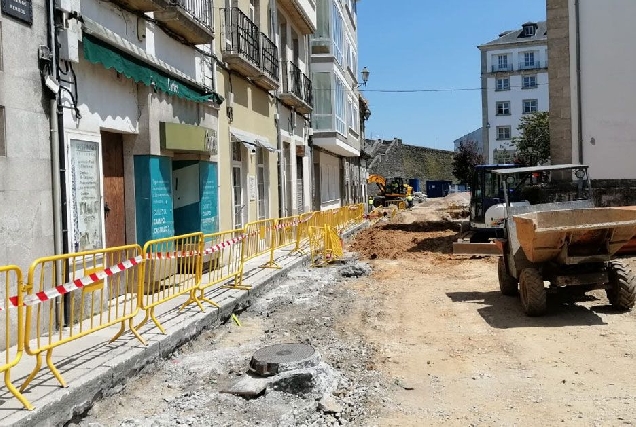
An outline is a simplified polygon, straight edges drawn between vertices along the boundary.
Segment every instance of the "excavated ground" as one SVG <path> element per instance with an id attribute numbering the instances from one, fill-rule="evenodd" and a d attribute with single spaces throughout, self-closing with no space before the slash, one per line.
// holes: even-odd
<path id="1" fill-rule="evenodd" d="M 294 426 L 298 425 L 415 426 L 443 425 L 460 426 L 525 425 L 616 426 L 636 423 L 636 384 L 632 379 L 636 373 L 636 314 L 613 312 L 603 292 L 593 292 L 578 300 L 550 298 L 548 314 L 538 319 L 524 316 L 517 298 L 502 296 L 498 288 L 495 259 L 452 256 L 452 242 L 458 229 L 450 214 L 466 195 L 456 194 L 444 199 L 428 201 L 389 220 L 384 219 L 360 234 L 348 249 L 361 258 L 344 266 L 298 270 L 239 316 L 243 326 L 228 324 L 207 332 L 167 360 L 148 367 L 144 374 L 131 380 L 113 395 L 98 403 L 79 424 L 113 426 L 170 426 L 180 424 L 198 426 Z M 312 381 L 298 385 L 280 384 L 249 400 L 220 391 L 245 374 L 252 353 L 262 346 L 284 342 L 310 343 L 321 353 L 323 365 Z"/>

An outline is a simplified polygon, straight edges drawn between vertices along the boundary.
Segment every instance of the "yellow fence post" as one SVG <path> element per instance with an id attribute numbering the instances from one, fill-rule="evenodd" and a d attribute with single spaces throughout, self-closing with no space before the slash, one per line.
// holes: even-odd
<path id="1" fill-rule="evenodd" d="M 27 410 L 34 410 L 33 406 L 26 398 L 14 385 L 11 380 L 10 370 L 20 362 L 24 349 L 24 317 L 23 296 L 24 292 L 22 271 L 16 266 L 11 265 L 0 267 L 0 276 L 5 284 L 5 294 L 3 310 L 5 315 L 5 360 L 4 364 L 0 366 L 0 372 L 4 372 L 4 381 L 7 388 L 22 404 Z M 16 338 L 16 347 L 15 354 L 11 355 L 11 346 L 13 338 Z M 10 298 L 15 291 L 15 304 L 12 303 Z M 17 329 L 17 335 L 14 337 L 11 333 L 13 328 Z M 17 314 L 12 323 L 12 313 Z M 13 322 L 15 326 L 11 326 Z"/>
<path id="2" fill-rule="evenodd" d="M 281 267 L 276 263 L 275 258 L 275 251 L 277 248 L 279 237 L 279 230 L 278 226 L 279 224 L 279 220 L 273 220 L 270 237 L 270 242 L 269 246 L 270 258 L 268 262 L 261 266 L 261 268 L 270 268 L 281 269 Z"/>

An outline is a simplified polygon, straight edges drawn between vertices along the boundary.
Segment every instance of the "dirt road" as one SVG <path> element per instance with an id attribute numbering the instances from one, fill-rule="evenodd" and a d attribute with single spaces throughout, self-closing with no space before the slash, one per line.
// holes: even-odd
<path id="1" fill-rule="evenodd" d="M 131 380 L 121 392 L 97 404 L 80 425 L 215 425 L 349 425 L 424 426 L 435 425 L 614 426 L 636 423 L 636 386 L 633 379 L 636 369 L 636 314 L 612 312 L 603 292 L 592 293 L 580 301 L 549 300 L 549 314 L 541 318 L 526 318 L 517 299 L 499 294 L 495 260 L 451 256 L 455 226 L 447 220 L 438 202 L 431 202 L 361 233 L 350 248 L 373 267 L 372 275 L 354 279 L 342 278 L 338 268 L 294 271 L 288 282 L 268 294 L 241 315 L 242 328 L 230 323 L 206 334 L 166 362 L 149 368 L 144 376 Z M 308 342 L 317 348 L 325 363 L 329 387 L 318 393 L 278 388 L 252 400 L 218 392 L 245 371 L 251 354 L 262 345 L 281 342 Z M 335 409 L 318 404 L 325 390 L 333 397 Z"/>

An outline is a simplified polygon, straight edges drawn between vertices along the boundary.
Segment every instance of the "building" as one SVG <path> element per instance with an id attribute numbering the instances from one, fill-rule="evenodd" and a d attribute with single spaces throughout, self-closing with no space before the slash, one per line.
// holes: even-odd
<path id="1" fill-rule="evenodd" d="M 277 5 L 277 38 L 280 49 L 281 86 L 278 93 L 279 118 L 278 123 L 282 153 L 279 176 L 281 185 L 280 216 L 284 217 L 310 211 L 312 210 L 311 185 L 311 152 L 308 143 L 311 125 L 310 116 L 313 110 L 313 93 L 310 75 L 310 35 L 315 32 L 317 18 L 315 2 L 307 0 L 278 0 Z"/>
<path id="2" fill-rule="evenodd" d="M 483 139 L 484 135 L 483 128 L 478 129 L 469 133 L 457 139 L 453 142 L 454 146 L 454 151 L 458 151 L 461 144 L 465 142 L 474 142 L 476 145 L 479 152 L 483 154 L 484 150 L 484 146 Z"/>
<path id="3" fill-rule="evenodd" d="M 550 88 L 551 114 L 550 118 L 551 158 L 553 163 L 579 163 L 588 164 L 598 205 L 625 205 L 636 204 L 636 170 L 633 160 L 636 156 L 636 145 L 634 140 L 636 133 L 636 103 L 631 78 L 636 72 L 636 62 L 630 55 L 633 49 L 630 40 L 633 27 L 633 18 L 636 14 L 636 3 L 614 0 L 599 2 L 592 0 L 547 0 L 550 65 L 550 78 L 553 83 Z"/>
<path id="4" fill-rule="evenodd" d="M 50 132 L 49 117 L 56 117 L 55 93 L 44 86 L 41 73 L 53 66 L 50 57 L 52 43 L 46 34 L 50 24 L 47 20 L 47 8 L 45 2 L 28 2 L 18 8 L 11 2 L 2 2 L 2 20 L 0 28 L 0 38 L 3 42 L 0 52 L 0 106 L 0 243 L 0 265 L 16 264 L 25 268 L 37 257 L 54 254 L 55 231 L 53 217 L 52 177 L 51 170 L 52 148 L 58 147 L 56 134 Z M 4 285 L 1 290 L 4 299 Z"/>
<path id="5" fill-rule="evenodd" d="M 482 113 L 484 153 L 488 163 L 510 163 L 514 158 L 515 150 L 511 140 L 519 135 L 518 127 L 522 115 L 537 112 L 549 111 L 548 76 L 548 53 L 546 21 L 536 23 L 528 22 L 518 29 L 501 33 L 498 38 L 485 44 L 478 46 L 481 52 Z"/>
<path id="6" fill-rule="evenodd" d="M 327 209 L 340 206 L 346 202 L 346 193 L 345 158 L 356 158 L 360 156 L 360 144 L 361 140 L 357 48 L 357 0 L 317 0 L 317 29 L 311 42 L 311 61 L 314 96 L 314 109 L 312 114 L 314 182 L 314 208 L 319 209 Z"/>

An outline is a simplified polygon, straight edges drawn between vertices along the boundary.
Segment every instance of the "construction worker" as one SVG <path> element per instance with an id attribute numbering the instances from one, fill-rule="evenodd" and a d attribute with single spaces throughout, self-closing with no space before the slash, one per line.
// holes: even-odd
<path id="1" fill-rule="evenodd" d="M 413 207 L 413 198 L 412 194 L 408 194 L 406 198 L 408 203 L 408 207 L 411 208 Z"/>
<path id="2" fill-rule="evenodd" d="M 373 211 L 374 207 L 374 198 L 373 196 L 369 196 L 368 201 L 368 213 L 371 213 Z"/>

